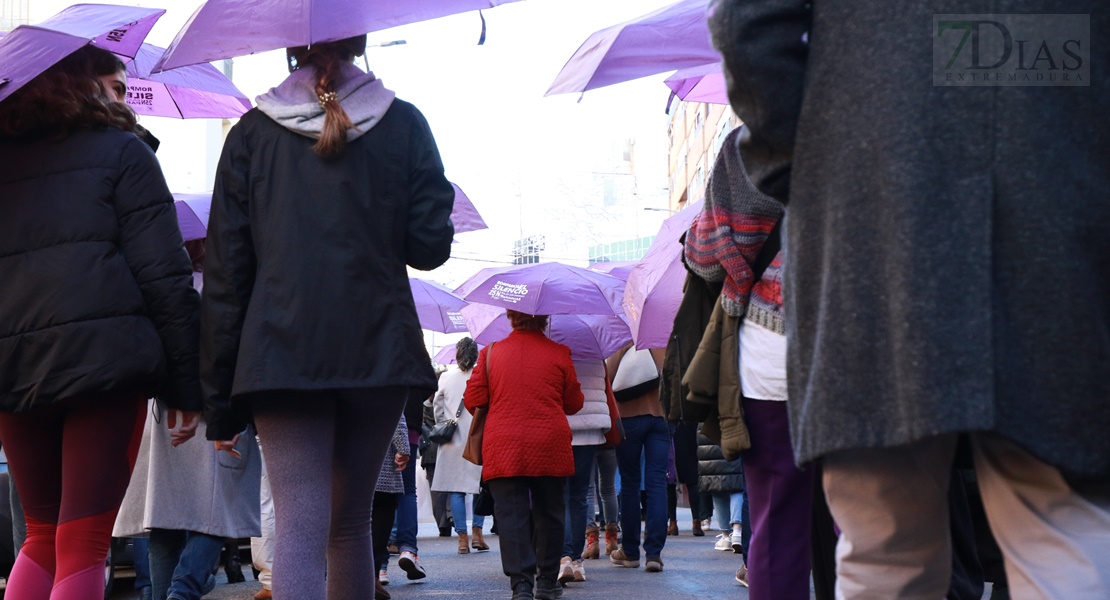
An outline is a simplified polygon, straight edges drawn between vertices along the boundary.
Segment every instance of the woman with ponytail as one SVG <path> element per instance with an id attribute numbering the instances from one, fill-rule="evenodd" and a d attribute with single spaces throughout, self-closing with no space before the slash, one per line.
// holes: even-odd
<path id="1" fill-rule="evenodd" d="M 438 390 L 433 398 L 433 411 L 437 425 L 453 420 L 457 422 L 457 427 L 451 440 L 439 446 L 437 458 L 437 468 L 431 486 L 432 491 L 449 493 L 451 511 L 455 530 L 458 535 L 458 554 L 468 554 L 471 548 L 480 551 L 490 550 L 483 537 L 484 516 L 474 514 L 472 524 L 472 539 L 468 537 L 466 495 L 479 494 L 482 468 L 466 460 L 462 456 L 467 440 L 472 418 L 463 405 L 463 397 L 467 383 L 477 361 L 479 349 L 473 339 L 465 337 L 456 344 L 456 368 L 450 369 L 440 377 Z"/>
<path id="2" fill-rule="evenodd" d="M 278 531 L 273 565 L 272 594 L 283 598 L 338 600 L 369 597 L 375 585 L 370 533 L 372 498 L 380 466 L 409 394 L 429 395 L 437 384 L 423 344 L 405 265 L 429 271 L 447 260 L 454 231 L 449 218 L 454 196 L 429 127 L 422 114 L 352 62 L 365 49 L 365 36 L 287 50 L 291 75 L 257 100 L 258 107 L 244 115 L 228 135 L 217 171 L 209 226 L 202 306 L 201 363 L 207 433 L 218 449 L 229 449 L 251 416 L 264 443 Z"/>

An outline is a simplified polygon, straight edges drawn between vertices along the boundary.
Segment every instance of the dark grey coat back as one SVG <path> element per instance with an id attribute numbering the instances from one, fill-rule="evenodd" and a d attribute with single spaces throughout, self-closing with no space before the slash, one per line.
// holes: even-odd
<path id="1" fill-rule="evenodd" d="M 209 439 L 228 439 L 243 428 L 243 418 L 231 399 L 274 390 L 321 390 L 401 386 L 428 393 L 437 388 L 410 291 L 406 265 L 429 271 L 448 259 L 454 229 L 449 219 L 454 197 L 426 119 L 410 104 L 396 99 L 375 127 L 349 143 L 341 156 L 326 160 L 312 153 L 314 141 L 284 128 L 256 109 L 248 112 L 230 132 L 219 163 L 209 225 L 201 319 L 202 379 Z"/>
<path id="2" fill-rule="evenodd" d="M 789 258 L 784 287 L 788 320 L 790 403 L 796 457 L 801 463 L 840 449 L 899 445 L 944 432 L 991 431 L 1015 441 L 1046 462 L 1079 475 L 1110 474 L 1110 409 L 1110 125 L 1104 110 L 1110 95 L 1110 46 L 1093 40 L 1090 87 L 933 87 L 933 13 L 1026 13 L 1029 3 L 1015 1 L 825 0 L 717 0 L 710 26 L 726 60 L 732 104 L 752 132 L 740 145 L 752 179 L 764 191 L 787 204 L 786 236 Z M 1110 13 L 1102 1 L 1037 2 L 1039 13 L 1089 13 L 1092 36 L 1110 30 Z"/>

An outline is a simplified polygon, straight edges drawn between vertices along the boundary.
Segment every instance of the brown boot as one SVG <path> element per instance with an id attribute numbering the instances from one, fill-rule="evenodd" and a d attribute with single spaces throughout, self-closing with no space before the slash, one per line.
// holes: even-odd
<path id="1" fill-rule="evenodd" d="M 618 526 L 615 524 L 608 524 L 605 528 L 605 553 L 607 556 L 617 549 L 619 543 Z"/>
<path id="2" fill-rule="evenodd" d="M 472 540 L 471 547 L 477 551 L 488 551 L 490 548 L 484 540 L 483 536 L 482 529 L 475 527 L 472 530 Z"/>
<path id="3" fill-rule="evenodd" d="M 667 536 L 675 536 L 679 535 L 679 531 L 676 519 L 671 519 L 667 531 Z"/>
<path id="4" fill-rule="evenodd" d="M 600 530 L 598 526 L 591 526 L 586 528 L 586 546 L 582 556 L 585 559 L 598 559 L 600 554 L 599 547 L 599 542 Z"/>
<path id="5" fill-rule="evenodd" d="M 458 532 L 458 554 L 470 554 L 469 539 L 467 533 L 463 532 Z"/>
<path id="6" fill-rule="evenodd" d="M 692 535 L 698 537 L 704 536 L 704 532 L 702 528 L 702 524 L 700 520 L 694 518 L 692 526 Z"/>

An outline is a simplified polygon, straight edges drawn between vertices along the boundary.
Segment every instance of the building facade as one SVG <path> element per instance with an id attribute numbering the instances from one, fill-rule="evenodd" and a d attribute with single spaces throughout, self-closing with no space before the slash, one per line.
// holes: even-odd
<path id="1" fill-rule="evenodd" d="M 31 23 L 30 8 L 30 0 L 0 0 L 0 32 L 4 32 L 9 31 L 20 25 Z"/>
<path id="2" fill-rule="evenodd" d="M 694 102 L 684 102 L 675 98 L 670 107 L 668 127 L 669 151 L 669 209 L 676 211 L 703 198 L 708 177 L 725 138 L 730 131 L 740 125 L 740 120 L 729 106 Z"/>

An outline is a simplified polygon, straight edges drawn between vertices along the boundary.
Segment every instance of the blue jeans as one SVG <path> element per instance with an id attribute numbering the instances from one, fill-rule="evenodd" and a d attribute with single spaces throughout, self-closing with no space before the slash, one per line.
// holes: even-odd
<path id="1" fill-rule="evenodd" d="M 152 596 L 155 600 L 197 600 L 201 598 L 204 586 L 219 558 L 224 542 L 223 538 L 210 536 L 202 533 L 179 530 L 151 529 L 149 549 Z"/>
<path id="2" fill-rule="evenodd" d="M 396 543 L 400 552 L 411 552 L 418 555 L 417 541 L 418 521 L 416 487 L 416 472 L 418 460 L 416 460 L 418 445 L 410 445 L 410 459 L 406 468 L 402 473 L 404 488 L 404 493 L 400 498 L 397 510 L 394 535 L 392 536 Z"/>
<path id="3" fill-rule="evenodd" d="M 563 555 L 575 561 L 581 561 L 585 542 L 585 530 L 587 521 L 594 521 L 587 517 L 587 495 L 594 470 L 594 461 L 599 447 L 595 445 L 580 446 L 572 446 L 575 466 L 575 474 L 567 478 L 564 493 L 566 508 Z"/>
<path id="4" fill-rule="evenodd" d="M 132 549 L 134 570 L 136 575 L 135 577 L 134 590 L 140 590 L 143 588 L 150 588 L 152 584 L 151 580 L 149 554 L 149 539 L 145 537 L 137 537 L 132 539 Z"/>
<path id="5" fill-rule="evenodd" d="M 450 494 L 450 503 L 455 529 L 457 533 L 465 533 L 467 520 L 466 499 L 466 494 L 462 493 L 454 492 Z M 484 526 L 484 516 L 480 515 L 473 515 L 472 527 L 480 529 Z"/>
<path id="6" fill-rule="evenodd" d="M 663 418 L 647 415 L 622 419 L 626 435 L 625 439 L 616 449 L 621 482 L 621 513 L 622 547 L 628 559 L 639 560 L 640 519 L 639 515 L 641 479 L 641 455 L 644 459 L 643 487 L 646 493 L 646 509 L 644 551 L 648 558 L 660 557 L 666 540 L 667 516 L 666 470 L 671 447 L 671 440 L 668 427 Z"/>
<path id="7" fill-rule="evenodd" d="M 732 525 L 739 525 L 743 523 L 742 517 L 745 501 L 744 492 L 738 492 L 736 493 L 715 493 L 712 495 L 714 506 L 714 511 L 717 516 L 718 528 L 723 531 L 729 530 Z"/>

